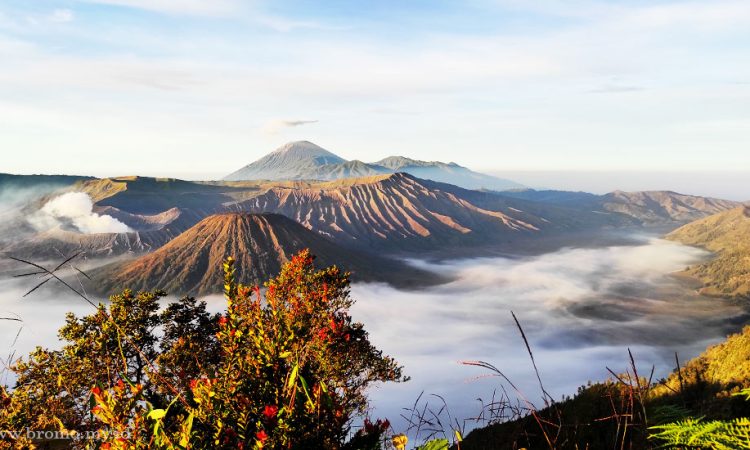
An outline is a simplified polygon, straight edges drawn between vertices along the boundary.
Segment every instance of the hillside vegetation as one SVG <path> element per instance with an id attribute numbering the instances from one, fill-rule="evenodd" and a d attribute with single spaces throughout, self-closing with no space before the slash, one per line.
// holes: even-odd
<path id="1" fill-rule="evenodd" d="M 669 234 L 666 238 L 690 245 L 698 246 L 708 249 L 716 254 L 715 258 L 708 262 L 690 267 L 683 272 L 700 280 L 704 284 L 700 292 L 706 295 L 745 298 L 750 297 L 750 207 L 741 206 L 731 210 L 710 216 L 684 226 Z"/>
<path id="2" fill-rule="evenodd" d="M 679 448 L 666 446 L 654 437 L 663 427 L 672 428 L 676 421 L 703 423 L 710 420 L 723 421 L 750 416 L 750 402 L 735 395 L 750 387 L 750 325 L 739 333 L 729 336 L 724 342 L 711 347 L 663 380 L 649 383 L 648 368 L 642 368 L 636 377 L 637 370 L 630 370 L 606 382 L 589 384 L 580 388 L 577 395 L 519 419 L 492 425 L 472 431 L 461 442 L 460 450 L 507 450 L 523 448 L 534 449 L 587 449 L 624 448 L 631 449 Z M 710 446 L 690 446 L 681 448 L 714 448 Z M 750 438 L 745 438 L 745 443 L 750 446 Z"/>

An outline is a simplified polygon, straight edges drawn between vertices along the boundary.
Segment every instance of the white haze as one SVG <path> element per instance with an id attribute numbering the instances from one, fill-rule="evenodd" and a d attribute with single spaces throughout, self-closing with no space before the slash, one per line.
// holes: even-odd
<path id="1" fill-rule="evenodd" d="M 84 234 L 101 233 L 122 233 L 131 231 L 127 225 L 109 215 L 99 215 L 93 211 L 93 203 L 88 194 L 80 192 L 69 192 L 56 197 L 50 200 L 37 212 L 28 217 L 29 223 L 39 231 L 43 231 L 58 227 L 68 228 Z"/>
<path id="2" fill-rule="evenodd" d="M 546 388 L 556 399 L 573 393 L 589 380 L 603 380 L 608 377 L 607 366 L 620 373 L 627 367 L 627 348 L 632 350 L 642 371 L 648 373 L 653 363 L 657 376 L 665 376 L 674 366 L 674 352 L 679 352 L 683 361 L 700 353 L 707 345 L 723 338 L 727 332 L 739 329 L 742 320 L 747 318 L 741 310 L 725 301 L 700 297 L 668 275 L 706 257 L 706 252 L 666 241 L 653 239 L 636 246 L 621 246 L 596 249 L 566 249 L 540 256 L 516 260 L 504 258 L 460 260 L 431 267 L 445 273 L 458 275 L 458 279 L 449 284 L 417 292 L 403 292 L 381 284 L 358 284 L 353 287 L 353 295 L 357 302 L 352 312 L 355 319 L 364 323 L 375 344 L 403 364 L 412 380 L 406 383 L 383 385 L 373 392 L 376 417 L 386 417 L 402 427 L 401 409 L 412 405 L 422 391 L 437 411 L 441 405 L 435 394 L 445 397 L 454 418 L 476 417 L 481 408 L 477 398 L 488 400 L 500 385 L 500 378 L 479 378 L 489 372 L 459 364 L 460 360 L 483 360 L 498 366 L 536 405 L 541 404 L 541 394 L 525 346 L 511 316 L 511 309 L 517 315 L 530 342 Z"/>

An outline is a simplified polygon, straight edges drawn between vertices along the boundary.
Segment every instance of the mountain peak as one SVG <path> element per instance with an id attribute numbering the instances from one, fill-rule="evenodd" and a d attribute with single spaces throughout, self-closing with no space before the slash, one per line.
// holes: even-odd
<path id="1" fill-rule="evenodd" d="M 285 144 L 273 151 L 272 153 L 304 152 L 314 153 L 319 154 L 332 154 L 332 153 L 313 143 L 305 140 L 299 141 L 292 141 Z"/>
<path id="2" fill-rule="evenodd" d="M 301 160 L 311 159 L 320 164 L 337 164 L 346 162 L 346 160 L 319 146 L 311 142 L 302 140 L 304 141 L 292 141 L 278 148 L 264 158 L 275 155 Z"/>
<path id="3" fill-rule="evenodd" d="M 254 180 L 332 180 L 359 177 L 368 177 L 397 172 L 406 172 L 416 177 L 440 182 L 453 184 L 470 189 L 483 189 L 502 190 L 523 187 L 517 183 L 477 172 L 453 163 L 445 163 L 437 161 L 421 161 L 402 156 L 391 156 L 375 163 L 367 163 L 356 160 L 348 161 L 309 141 L 303 140 L 287 143 L 263 157 L 224 178 L 229 181 Z"/>
<path id="4" fill-rule="evenodd" d="M 309 141 L 296 141 L 290 142 L 224 178 L 229 181 L 262 179 L 279 180 L 316 179 L 315 175 L 318 170 L 324 166 L 344 164 L 346 160 Z M 310 173 L 314 176 L 304 176 Z"/>

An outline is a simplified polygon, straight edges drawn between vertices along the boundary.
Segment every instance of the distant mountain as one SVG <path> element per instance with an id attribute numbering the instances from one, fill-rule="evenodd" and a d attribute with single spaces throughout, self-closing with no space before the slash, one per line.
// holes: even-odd
<path id="1" fill-rule="evenodd" d="M 328 180 L 351 177 L 367 176 L 382 173 L 383 169 L 377 168 L 358 161 L 348 161 L 308 141 L 297 141 L 288 143 L 258 160 L 227 176 L 223 179 L 228 181 L 251 180 Z"/>
<path id="2" fill-rule="evenodd" d="M 615 191 L 603 196 L 601 200 L 603 208 L 609 211 L 625 214 L 638 219 L 646 223 L 653 223 L 674 221 L 679 222 L 687 222 L 736 207 L 741 204 L 737 202 L 706 197 L 686 195 L 668 191 L 649 191 L 631 192 Z"/>
<path id="3" fill-rule="evenodd" d="M 508 191 L 500 193 L 504 196 L 579 209 L 587 211 L 598 211 L 602 213 L 616 213 L 633 218 L 644 225 L 679 223 L 684 223 L 701 218 L 736 207 L 741 203 L 726 200 L 681 194 L 669 191 L 644 191 L 630 192 L 616 191 L 603 195 L 598 195 L 582 192 L 525 189 Z"/>
<path id="4" fill-rule="evenodd" d="M 750 298 L 750 206 L 740 206 L 731 210 L 722 212 L 686 225 L 669 234 L 666 238 L 686 244 L 703 247 L 715 253 L 715 258 L 708 262 L 690 267 L 684 273 L 694 277 L 704 282 L 701 292 L 707 295 Z"/>
<path id="5" fill-rule="evenodd" d="M 409 173 L 420 178 L 449 183 L 469 189 L 486 189 L 501 190 L 519 188 L 523 186 L 514 182 L 475 172 L 454 163 L 430 162 L 415 160 L 399 156 L 393 156 L 374 163 L 366 163 L 356 160 L 348 161 L 308 141 L 290 142 L 258 160 L 225 177 L 226 181 L 255 180 L 331 180 L 378 175 L 399 172 Z"/>
<path id="6" fill-rule="evenodd" d="M 125 288 L 137 290 L 158 288 L 177 295 L 187 294 L 202 295 L 222 292 L 223 280 L 220 269 L 222 261 L 228 256 L 237 258 L 238 280 L 245 283 L 259 283 L 277 274 L 282 264 L 301 249 L 308 248 L 317 256 L 316 266 L 335 265 L 352 272 L 353 281 L 384 281 L 399 286 L 417 286 L 437 283 L 443 281 L 440 277 L 398 261 L 342 248 L 325 238 L 305 228 L 287 217 L 275 214 L 226 213 L 207 217 L 155 252 L 131 261 L 115 263 L 90 272 L 99 293 L 108 293 Z"/>
<path id="7" fill-rule="evenodd" d="M 371 164 L 384 167 L 394 172 L 406 172 L 419 178 L 452 184 L 469 189 L 485 189 L 502 191 L 523 188 L 521 184 L 508 180 L 476 172 L 452 162 L 446 163 L 435 161 L 420 161 L 401 156 L 392 156 Z"/>

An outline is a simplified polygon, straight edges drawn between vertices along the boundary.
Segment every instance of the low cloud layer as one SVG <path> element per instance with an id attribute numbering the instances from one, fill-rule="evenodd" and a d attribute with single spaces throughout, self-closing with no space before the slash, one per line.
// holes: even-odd
<path id="1" fill-rule="evenodd" d="M 28 221 L 36 230 L 43 231 L 59 227 L 86 234 L 99 233 L 122 233 L 131 231 L 127 225 L 108 215 L 100 215 L 93 212 L 93 202 L 87 194 L 79 192 L 71 192 L 56 197 L 47 202 L 38 212 L 29 216 Z"/>
<path id="2" fill-rule="evenodd" d="M 403 364 L 412 381 L 401 385 L 386 385 L 374 392 L 377 416 L 386 416 L 397 423 L 403 407 L 409 407 L 421 392 L 444 395 L 455 418 L 475 417 L 480 408 L 477 398 L 488 399 L 500 385 L 498 377 L 474 379 L 487 373 L 479 369 L 460 365 L 459 360 L 483 360 L 496 365 L 532 400 L 540 399 L 540 392 L 524 345 L 509 311 L 515 311 L 529 339 L 547 389 L 557 398 L 573 392 L 589 380 L 605 380 L 608 376 L 606 366 L 621 372 L 627 367 L 627 349 L 631 348 L 645 373 L 655 364 L 657 376 L 664 376 L 671 370 L 676 350 L 683 361 L 695 356 L 709 344 L 722 339 L 726 333 L 740 328 L 747 315 L 726 301 L 700 297 L 668 274 L 706 257 L 704 251 L 660 240 L 651 240 L 641 245 L 590 249 L 567 249 L 537 257 L 516 260 L 504 258 L 462 260 L 438 266 L 442 273 L 458 275 L 458 279 L 450 284 L 419 292 L 402 292 L 383 285 L 355 285 L 352 293 L 357 302 L 353 310 L 354 319 L 364 322 L 375 343 Z"/>

